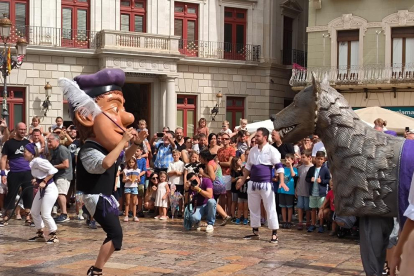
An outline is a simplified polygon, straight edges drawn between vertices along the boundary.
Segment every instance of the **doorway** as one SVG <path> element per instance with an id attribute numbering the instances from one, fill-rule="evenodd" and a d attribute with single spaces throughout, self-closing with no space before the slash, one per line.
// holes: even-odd
<path id="1" fill-rule="evenodd" d="M 136 83 L 125 83 L 122 89 L 125 100 L 125 107 L 126 111 L 132 113 L 134 116 L 134 122 L 132 126 L 137 129 L 138 125 L 138 120 L 144 119 L 147 123 L 147 128 L 150 129 L 151 122 L 150 121 L 151 115 L 150 117 L 151 111 L 151 84 L 147 83 L 148 84 Z"/>

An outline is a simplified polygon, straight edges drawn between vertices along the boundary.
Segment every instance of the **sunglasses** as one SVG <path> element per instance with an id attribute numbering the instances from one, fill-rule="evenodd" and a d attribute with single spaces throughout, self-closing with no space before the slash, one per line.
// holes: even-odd
<path id="1" fill-rule="evenodd" d="M 222 140 L 230 140 L 230 138 L 222 138 Z"/>
<path id="2" fill-rule="evenodd" d="M 255 143 L 255 140 L 252 140 L 251 143 Z"/>
<path id="3" fill-rule="evenodd" d="M 151 180 L 158 180 L 160 178 L 158 177 L 152 177 Z"/>

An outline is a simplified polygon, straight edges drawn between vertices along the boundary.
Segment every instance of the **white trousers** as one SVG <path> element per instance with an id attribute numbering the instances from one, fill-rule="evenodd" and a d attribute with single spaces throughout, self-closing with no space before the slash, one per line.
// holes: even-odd
<path id="1" fill-rule="evenodd" d="M 40 200 L 40 190 L 37 192 L 32 205 L 31 212 L 35 225 L 36 229 L 43 229 L 46 223 L 48 230 L 49 228 L 49 233 L 58 230 L 55 222 L 51 215 L 52 209 L 58 197 L 58 190 L 54 182 L 52 182 L 46 187 L 44 196 Z"/>
<path id="2" fill-rule="evenodd" d="M 247 190 L 248 196 L 248 205 L 250 212 L 250 224 L 252 228 L 259 228 L 261 225 L 260 218 L 261 220 L 261 201 L 263 200 L 264 207 L 266 211 L 267 215 L 268 228 L 274 230 L 279 229 L 278 217 L 277 215 L 275 201 L 275 195 L 273 189 L 272 190 L 273 183 L 262 183 L 261 188 L 252 189 L 253 183 L 252 181 L 249 181 Z"/>

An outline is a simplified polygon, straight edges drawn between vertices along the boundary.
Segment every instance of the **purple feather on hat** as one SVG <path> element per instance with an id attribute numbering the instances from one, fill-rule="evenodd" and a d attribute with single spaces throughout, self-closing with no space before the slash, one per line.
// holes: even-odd
<path id="1" fill-rule="evenodd" d="M 80 75 L 74 78 L 74 79 L 82 90 L 87 90 L 92 88 L 110 85 L 115 85 L 121 87 L 124 85 L 125 79 L 125 72 L 120 69 L 115 69 L 107 68 L 100 71 L 96 73 L 87 75 Z"/>

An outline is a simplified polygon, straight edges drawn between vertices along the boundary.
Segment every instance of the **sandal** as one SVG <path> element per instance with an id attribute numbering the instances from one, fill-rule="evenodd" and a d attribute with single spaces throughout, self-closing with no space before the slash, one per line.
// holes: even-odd
<path id="1" fill-rule="evenodd" d="M 133 220 L 135 222 L 139 222 L 139 218 L 138 217 L 134 217 Z"/>
<path id="2" fill-rule="evenodd" d="M 18 220 L 22 220 L 22 219 L 21 215 L 16 215 L 15 219 Z"/>
<path id="3" fill-rule="evenodd" d="M 27 226 L 35 227 L 33 226 L 35 226 L 33 222 L 29 219 L 26 219 L 25 224 Z"/>
<path id="4" fill-rule="evenodd" d="M 91 266 L 87 272 L 87 276 L 99 276 L 103 275 L 102 270 L 99 272 L 94 269 L 97 269 L 93 266 Z"/>
<path id="5" fill-rule="evenodd" d="M 272 235 L 272 237 L 270 241 L 270 243 L 277 244 L 278 244 L 278 236 L 276 235 Z"/>

